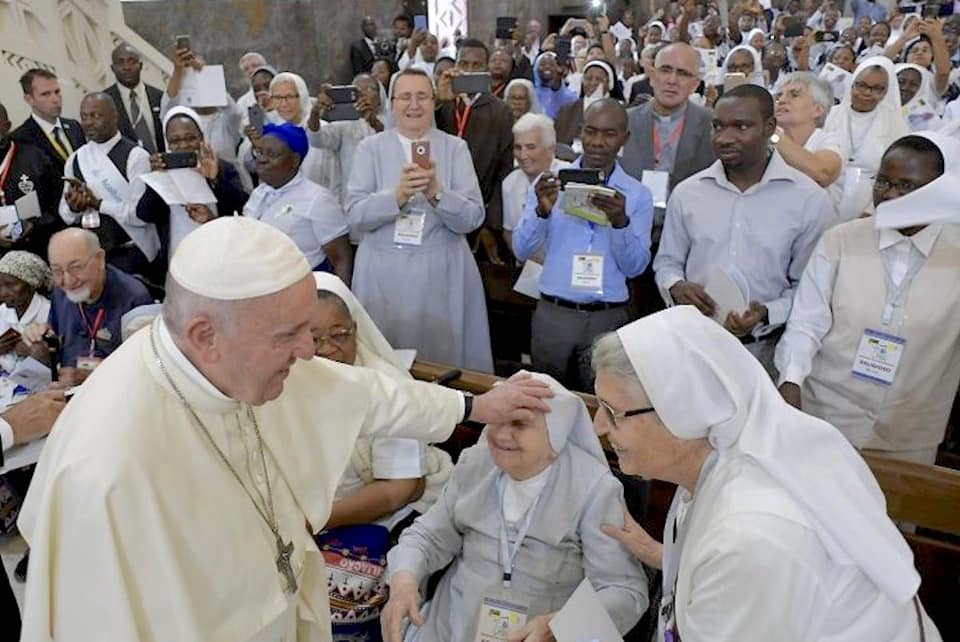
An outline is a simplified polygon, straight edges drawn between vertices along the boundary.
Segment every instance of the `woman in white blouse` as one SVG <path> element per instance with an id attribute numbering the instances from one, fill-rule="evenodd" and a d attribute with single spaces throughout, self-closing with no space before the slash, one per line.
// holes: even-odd
<path id="1" fill-rule="evenodd" d="M 52 287 L 52 275 L 48 266 L 39 256 L 23 251 L 10 251 L 0 259 L 0 334 L 0 407 L 7 406 L 12 400 L 18 385 L 9 379 L 9 375 L 17 370 L 18 365 L 29 355 L 29 349 L 19 338 L 26 326 L 35 323 L 46 323 L 50 308 L 49 294 Z"/>

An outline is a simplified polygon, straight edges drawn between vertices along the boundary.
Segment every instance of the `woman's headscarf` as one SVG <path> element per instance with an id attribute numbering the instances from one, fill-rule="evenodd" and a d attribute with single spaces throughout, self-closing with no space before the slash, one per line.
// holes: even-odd
<path id="1" fill-rule="evenodd" d="M 293 153 L 300 157 L 301 162 L 305 159 L 310 149 L 309 142 L 306 132 L 302 127 L 289 122 L 285 122 L 279 125 L 270 123 L 265 124 L 263 130 L 263 136 L 270 135 L 277 137 L 285 143 Z"/>
<path id="2" fill-rule="evenodd" d="M 615 84 L 616 76 L 612 66 L 605 60 L 592 60 L 585 65 L 583 72 L 585 74 L 588 69 L 592 67 L 599 67 L 607 74 L 607 93 L 613 90 Z"/>
<path id="3" fill-rule="evenodd" d="M 939 102 L 934 86 L 933 73 L 919 65 L 912 63 L 901 63 L 894 66 L 897 74 L 906 69 L 914 70 L 920 75 L 921 81 L 919 89 L 906 105 L 902 106 L 902 113 L 913 131 L 924 130 L 934 127 L 939 119 L 937 107 Z"/>
<path id="4" fill-rule="evenodd" d="M 525 88 L 529 96 L 530 107 L 527 113 L 542 114 L 543 110 L 539 98 L 532 82 L 523 78 L 518 78 L 510 81 L 506 86 L 504 93 L 504 100 L 506 100 L 512 87 L 515 86 L 521 86 Z"/>
<path id="5" fill-rule="evenodd" d="M 660 38 L 660 42 L 663 43 L 669 42 L 668 31 L 665 25 L 662 21 L 657 20 L 653 20 L 647 24 L 647 33 L 649 33 L 649 29 L 655 26 L 659 28 L 661 34 Z"/>
<path id="6" fill-rule="evenodd" d="M 755 34 L 759 34 L 763 36 L 766 41 L 766 33 L 764 29 L 758 28 L 754 28 L 748 33 L 746 37 L 742 42 L 747 45 L 750 45 L 752 38 Z"/>
<path id="7" fill-rule="evenodd" d="M 303 126 L 308 121 L 312 107 L 312 101 L 304 79 L 300 76 L 291 72 L 281 72 L 272 79 L 270 85 L 271 93 L 278 82 L 290 82 L 294 84 L 298 93 L 300 109 L 301 121 L 293 124 Z"/>
<path id="8" fill-rule="evenodd" d="M 617 331 L 639 380 L 666 429 L 677 438 L 688 440 L 706 438 L 721 457 L 749 457 L 783 488 L 802 509 L 834 562 L 858 567 L 893 603 L 904 604 L 916 594 L 920 582 L 909 547 L 886 513 L 885 500 L 878 483 L 860 455 L 835 427 L 786 404 L 763 367 L 734 336 L 691 306 L 676 306 L 634 322 Z"/>
<path id="9" fill-rule="evenodd" d="M 923 131 L 912 135 L 928 139 L 936 145 L 942 154 L 944 162 L 944 173 L 933 181 L 907 194 L 880 204 L 876 209 L 875 224 L 878 229 L 901 229 L 914 226 L 942 223 L 960 224 L 960 152 L 960 140 L 942 132 Z"/>
<path id="10" fill-rule="evenodd" d="M 163 118 L 162 123 L 164 139 L 167 145 L 171 144 L 167 138 L 167 127 L 170 121 L 176 117 L 185 117 L 194 122 L 200 132 L 201 137 L 205 138 L 205 134 L 203 130 L 202 120 L 196 111 L 186 106 L 176 106 L 169 109 Z"/>
<path id="11" fill-rule="evenodd" d="M 752 74 L 746 79 L 752 84 L 760 86 L 765 86 L 763 75 L 762 60 L 759 52 L 748 44 L 742 44 L 734 47 L 729 51 L 722 64 L 721 71 L 721 79 L 728 73 L 727 69 L 730 58 L 738 51 L 745 51 L 749 52 L 753 60 L 754 69 Z"/>
<path id="12" fill-rule="evenodd" d="M 53 278 L 51 270 L 41 257 L 29 252 L 17 250 L 12 250 L 0 257 L 0 273 L 19 279 L 36 291 L 43 293 L 49 293 L 53 286 Z"/>
<path id="13" fill-rule="evenodd" d="M 340 278 L 333 274 L 322 272 L 314 272 L 316 289 L 333 293 L 343 301 L 357 326 L 357 343 L 358 365 L 389 374 L 395 378 L 412 379 L 411 375 L 360 302 Z"/>

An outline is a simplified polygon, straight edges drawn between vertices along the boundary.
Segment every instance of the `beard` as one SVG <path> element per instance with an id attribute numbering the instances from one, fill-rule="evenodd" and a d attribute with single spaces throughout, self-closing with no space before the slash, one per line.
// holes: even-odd
<path id="1" fill-rule="evenodd" d="M 73 303 L 86 303 L 90 299 L 91 291 L 89 286 L 85 286 L 75 290 L 64 290 L 64 292 L 69 301 Z"/>

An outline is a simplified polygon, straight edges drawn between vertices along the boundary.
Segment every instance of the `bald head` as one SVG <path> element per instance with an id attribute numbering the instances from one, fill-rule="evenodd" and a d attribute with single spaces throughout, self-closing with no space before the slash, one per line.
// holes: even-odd
<path id="1" fill-rule="evenodd" d="M 683 106 L 700 82 L 700 55 L 695 49 L 687 43 L 672 43 L 659 50 L 654 59 L 655 68 L 651 80 L 654 93 L 653 109 L 659 113 L 669 113 Z"/>
<path id="2" fill-rule="evenodd" d="M 139 84 L 142 70 L 142 62 L 140 54 L 133 47 L 126 43 L 122 43 L 113 50 L 111 57 L 111 68 L 118 83 L 119 84 L 129 89 L 135 88 Z"/>
<path id="3" fill-rule="evenodd" d="M 592 103 L 585 113 L 584 118 L 585 122 L 602 121 L 625 131 L 627 130 L 628 119 L 626 110 L 620 102 L 611 98 L 605 98 Z"/>
<path id="4" fill-rule="evenodd" d="M 606 98 L 594 102 L 585 112 L 581 138 L 583 146 L 582 167 L 605 170 L 609 174 L 612 170 L 617 154 L 629 137 L 628 120 L 625 108 L 617 100 Z"/>
<path id="5" fill-rule="evenodd" d="M 110 96 L 101 92 L 95 92 L 85 96 L 81 103 L 80 110 L 81 123 L 86 137 L 99 143 L 103 143 L 111 139 L 118 132 L 118 114 L 115 104 Z"/>

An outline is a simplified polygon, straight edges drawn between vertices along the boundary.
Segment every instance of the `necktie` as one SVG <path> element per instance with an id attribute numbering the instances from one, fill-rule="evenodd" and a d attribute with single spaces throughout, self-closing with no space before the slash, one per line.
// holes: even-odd
<path id="1" fill-rule="evenodd" d="M 138 139 L 144 148 L 153 155 L 157 150 L 154 141 L 139 106 L 138 97 L 135 90 L 130 90 L 130 110 L 131 120 L 134 125 L 134 129 Z"/>
<path id="2" fill-rule="evenodd" d="M 62 138 L 60 135 L 61 128 L 58 126 L 53 128 L 52 133 L 53 137 L 59 148 L 56 150 L 58 155 L 62 156 L 62 160 L 66 161 L 68 156 L 73 150 L 69 143 Z"/>

